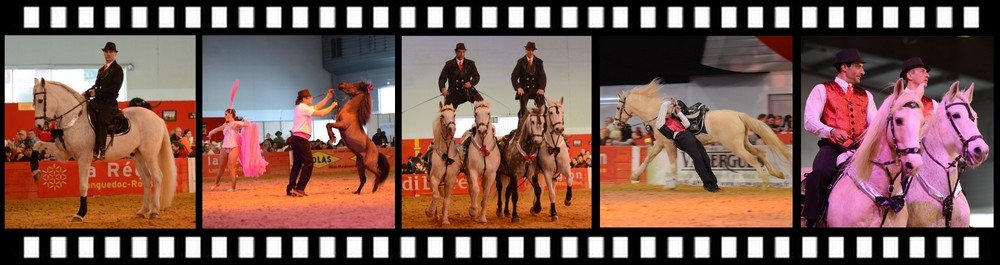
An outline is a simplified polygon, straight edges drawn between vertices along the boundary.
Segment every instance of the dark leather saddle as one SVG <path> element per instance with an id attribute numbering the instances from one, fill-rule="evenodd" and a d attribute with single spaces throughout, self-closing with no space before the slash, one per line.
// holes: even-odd
<path id="1" fill-rule="evenodd" d="M 707 133 L 705 126 L 705 119 L 707 111 L 709 111 L 709 108 L 700 102 L 696 103 L 689 107 L 685 105 L 683 101 L 678 101 L 678 106 L 680 106 L 684 115 L 689 119 L 690 125 L 687 129 L 690 132 L 694 134 L 702 134 Z"/>
<path id="2" fill-rule="evenodd" d="M 107 126 L 108 136 L 112 136 L 112 137 L 125 134 L 130 131 L 130 124 L 127 118 L 124 116 L 122 111 L 117 109 L 112 110 L 108 110 L 114 112 L 112 115 L 111 122 Z M 96 121 L 96 113 L 92 111 L 88 111 L 88 115 L 90 116 L 91 126 L 95 128 L 99 126 Z"/>

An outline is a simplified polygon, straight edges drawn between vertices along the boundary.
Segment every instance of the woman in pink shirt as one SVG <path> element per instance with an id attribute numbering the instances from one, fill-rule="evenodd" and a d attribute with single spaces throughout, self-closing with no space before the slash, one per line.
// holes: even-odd
<path id="1" fill-rule="evenodd" d="M 338 104 L 335 100 L 327 107 L 321 107 L 328 103 L 333 93 L 333 89 L 328 89 L 326 95 L 322 101 L 315 105 L 312 105 L 312 96 L 308 89 L 299 90 L 295 103 L 293 122 L 292 133 L 287 142 L 293 153 L 293 161 L 290 173 L 288 186 L 286 188 L 286 195 L 295 197 L 308 196 L 304 190 L 312 174 L 313 164 L 312 156 L 309 146 L 309 140 L 313 131 L 312 125 L 313 121 L 312 117 L 324 116 L 330 113 Z"/>

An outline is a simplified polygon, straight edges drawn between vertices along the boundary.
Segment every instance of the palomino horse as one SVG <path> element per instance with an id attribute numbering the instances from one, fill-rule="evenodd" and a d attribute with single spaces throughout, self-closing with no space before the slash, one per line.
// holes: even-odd
<path id="1" fill-rule="evenodd" d="M 538 164 L 545 181 L 550 202 L 550 218 L 553 222 L 558 219 L 555 200 L 556 200 L 555 181 L 559 175 L 566 177 L 567 185 L 567 191 L 564 203 L 567 207 L 571 204 L 572 194 L 572 176 L 570 172 L 570 159 L 569 149 L 563 136 L 564 128 L 564 118 L 565 110 L 563 107 L 563 97 L 558 100 L 547 99 L 544 111 L 546 115 L 542 149 L 538 158 Z M 540 200 L 540 191 L 537 177 L 534 177 L 532 183 L 535 188 L 535 202 L 531 212 L 536 214 L 541 211 Z"/>
<path id="2" fill-rule="evenodd" d="M 705 123 L 706 133 L 697 135 L 698 140 L 703 143 L 717 142 L 754 167 L 763 182 L 763 187 L 768 187 L 770 180 L 761 167 L 761 163 L 765 166 L 770 175 L 780 179 L 785 177 L 781 171 L 773 167 L 766 157 L 766 153 L 750 144 L 746 134 L 747 128 L 758 135 L 771 150 L 787 161 L 791 160 L 791 153 L 775 134 L 771 128 L 762 122 L 744 113 L 731 110 L 720 109 L 706 112 Z M 660 106 L 665 100 L 660 96 L 659 79 L 655 79 L 647 85 L 620 92 L 615 121 L 619 123 L 625 123 L 633 116 L 640 117 L 646 124 L 653 124 Z M 676 147 L 672 140 L 666 139 L 662 134 L 654 133 L 655 142 L 649 151 L 646 158 L 637 169 L 633 169 L 631 178 L 633 182 L 637 182 L 641 174 L 656 155 L 666 146 L 670 163 L 670 171 L 673 176 L 677 174 L 676 155 Z"/>
<path id="3" fill-rule="evenodd" d="M 493 196 L 492 192 L 496 181 L 497 171 L 501 162 L 501 155 L 498 151 L 498 143 L 495 133 L 495 128 L 491 122 L 490 101 L 477 101 L 473 103 L 475 126 L 463 135 L 463 139 L 471 137 L 471 148 L 463 153 L 466 176 L 471 186 L 470 191 L 471 199 L 469 213 L 471 218 L 482 223 L 487 222 L 485 209 L 488 199 Z"/>
<path id="4" fill-rule="evenodd" d="M 924 89 L 914 90 L 905 89 L 900 78 L 895 84 L 893 93 L 884 101 L 865 131 L 858 149 L 846 163 L 846 167 L 834 183 L 829 195 L 825 219 L 827 227 L 901 227 L 906 225 L 907 213 L 904 199 L 908 189 L 907 180 L 921 169 L 922 161 L 920 154 L 921 127 L 924 122 L 921 99 Z"/>
<path id="5" fill-rule="evenodd" d="M 432 192 L 432 200 L 425 211 L 426 216 L 440 220 L 442 225 L 446 225 L 450 224 L 448 217 L 448 210 L 450 206 L 452 190 L 456 181 L 457 175 L 461 170 L 463 163 L 459 157 L 457 147 L 454 141 L 454 137 L 456 129 L 455 120 L 455 107 L 449 104 L 444 104 L 439 102 L 439 115 L 435 117 L 432 123 L 434 140 L 433 140 L 434 148 L 427 152 L 434 152 L 430 159 L 430 185 Z M 438 215 L 438 205 L 439 201 L 443 205 L 442 210 L 440 215 Z"/>
<path id="6" fill-rule="evenodd" d="M 970 85 L 964 92 L 960 92 L 957 80 L 950 88 L 923 128 L 924 137 L 922 158 L 925 162 L 929 160 L 933 162 L 921 168 L 919 172 L 914 178 L 917 183 L 912 186 L 906 198 L 909 213 L 907 227 L 969 227 L 970 205 L 959 183 L 960 174 L 966 164 L 973 167 L 979 166 L 988 158 L 989 148 L 977 127 L 978 115 L 971 107 L 974 85 Z"/>
<path id="7" fill-rule="evenodd" d="M 115 137 L 114 144 L 107 149 L 105 158 L 109 160 L 132 156 L 136 164 L 136 168 L 144 189 L 142 206 L 136 213 L 137 217 L 154 219 L 158 217 L 159 211 L 171 204 L 176 192 L 177 173 L 167 128 L 162 118 L 151 110 L 140 107 L 131 107 L 123 109 L 123 114 L 130 124 L 130 131 Z M 89 187 L 88 173 L 94 158 L 94 132 L 90 118 L 86 111 L 88 102 L 78 93 L 63 83 L 35 79 L 33 103 L 35 111 L 35 123 L 37 128 L 47 130 L 53 129 L 61 132 L 62 137 L 57 137 L 53 143 L 40 143 L 35 145 L 44 149 L 66 154 L 56 155 L 61 159 L 76 158 L 79 169 L 79 182 L 80 204 L 78 212 L 72 217 L 72 221 L 83 221 L 87 213 L 87 194 Z"/>
<path id="8" fill-rule="evenodd" d="M 390 164 L 386 155 L 380 153 L 374 143 L 366 134 L 362 128 L 370 119 L 372 112 L 372 101 L 370 93 L 373 85 L 362 82 L 353 83 L 345 82 L 340 82 L 337 87 L 351 97 L 338 114 L 335 122 L 327 125 L 328 130 L 335 128 L 341 132 L 342 141 L 355 156 L 360 183 L 354 194 L 359 194 L 366 181 L 365 169 L 372 172 L 376 177 L 372 192 L 376 192 L 389 175 Z"/>
<path id="9" fill-rule="evenodd" d="M 520 218 L 517 213 L 518 189 L 518 180 L 536 177 L 538 172 L 537 157 L 541 148 L 545 119 L 541 109 L 529 107 L 517 129 L 507 142 L 501 142 L 500 147 L 503 156 L 501 166 L 498 172 L 498 191 L 497 216 L 501 217 L 501 202 L 506 198 L 504 208 L 513 203 L 511 222 L 519 222 Z"/>

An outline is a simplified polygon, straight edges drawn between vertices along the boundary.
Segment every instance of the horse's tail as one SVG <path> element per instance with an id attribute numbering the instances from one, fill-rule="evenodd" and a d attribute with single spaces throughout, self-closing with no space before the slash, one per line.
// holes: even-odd
<path id="1" fill-rule="evenodd" d="M 744 113 L 738 113 L 740 120 L 752 131 L 761 138 L 771 150 L 778 153 L 788 161 L 791 161 L 791 153 L 780 140 L 769 126 L 762 122 Z"/>
<path id="2" fill-rule="evenodd" d="M 376 177 L 376 181 L 374 185 L 379 186 L 387 179 L 389 173 L 390 165 L 389 161 L 386 155 L 378 152 L 378 166 L 379 172 Z"/>
<path id="3" fill-rule="evenodd" d="M 171 147 L 169 135 L 165 133 L 162 139 L 161 147 L 157 159 L 161 173 L 161 185 L 158 185 L 157 189 L 160 189 L 161 194 L 160 198 L 161 207 L 164 208 L 170 206 L 175 196 L 177 184 L 177 170 Z"/>

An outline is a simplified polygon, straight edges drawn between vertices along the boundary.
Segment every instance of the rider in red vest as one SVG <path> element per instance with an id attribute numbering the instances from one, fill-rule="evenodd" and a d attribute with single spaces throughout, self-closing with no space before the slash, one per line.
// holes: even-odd
<path id="1" fill-rule="evenodd" d="M 705 190 L 712 192 L 716 192 L 721 191 L 717 183 L 717 178 L 711 168 L 710 159 L 702 143 L 690 132 L 686 128 L 691 124 L 673 98 L 661 104 L 655 124 L 659 132 L 669 139 L 674 140 L 677 147 L 686 153 L 691 157 L 696 172 L 701 179 Z"/>
<path id="2" fill-rule="evenodd" d="M 864 74 L 864 63 L 857 49 L 845 49 L 837 53 L 833 66 L 838 70 L 835 80 L 815 85 L 808 97 L 804 110 L 804 129 L 822 139 L 818 142 L 819 150 L 814 159 L 812 172 L 807 175 L 805 182 L 805 200 L 802 214 L 807 219 L 807 226 L 814 227 L 821 216 L 827 197 L 828 188 L 835 176 L 837 157 L 849 149 L 856 149 L 866 128 L 873 120 L 876 108 L 872 95 L 859 85 Z"/>
<path id="3" fill-rule="evenodd" d="M 915 89 L 924 90 L 919 86 L 923 85 L 926 86 L 928 82 L 930 69 L 929 67 L 925 65 L 920 57 L 914 57 L 905 61 L 899 76 L 906 81 L 906 89 Z M 938 103 L 932 99 L 923 95 L 922 100 L 924 117 L 927 118 L 932 114 Z"/>

